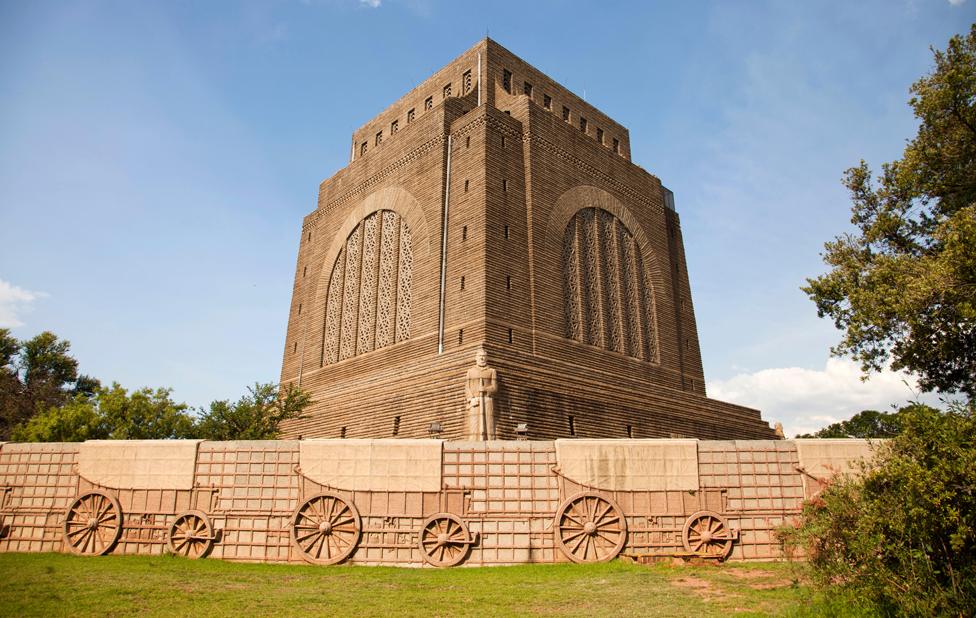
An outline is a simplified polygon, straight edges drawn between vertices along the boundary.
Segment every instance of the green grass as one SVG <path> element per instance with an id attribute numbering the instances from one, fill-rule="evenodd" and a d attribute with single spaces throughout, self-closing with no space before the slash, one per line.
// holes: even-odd
<path id="1" fill-rule="evenodd" d="M 189 561 L 169 556 L 151 557 L 117 556 L 86 558 L 60 554 L 0 554 L 0 615 L 23 616 L 99 615 L 312 616 L 504 616 L 527 615 L 579 616 L 724 616 L 733 613 L 746 616 L 833 614 L 837 611 L 809 609 L 814 597 L 807 587 L 796 583 L 789 564 L 741 563 L 699 567 L 662 565 L 644 566 L 618 562 L 595 565 L 562 564 L 437 570 L 379 567 L 243 564 L 212 560 Z"/>

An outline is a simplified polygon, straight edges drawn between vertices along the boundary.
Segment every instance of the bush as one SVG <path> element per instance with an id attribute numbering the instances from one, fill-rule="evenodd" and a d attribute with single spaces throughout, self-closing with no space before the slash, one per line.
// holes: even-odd
<path id="1" fill-rule="evenodd" d="M 972 404 L 943 413 L 921 405 L 908 408 L 902 417 L 902 433 L 878 447 L 873 461 L 865 465 L 859 478 L 842 477 L 835 480 L 818 497 L 806 503 L 796 528 L 784 531 L 787 552 L 804 552 L 812 580 L 827 595 L 861 598 L 877 607 L 883 614 L 972 616 L 976 611 L 976 418 Z"/>

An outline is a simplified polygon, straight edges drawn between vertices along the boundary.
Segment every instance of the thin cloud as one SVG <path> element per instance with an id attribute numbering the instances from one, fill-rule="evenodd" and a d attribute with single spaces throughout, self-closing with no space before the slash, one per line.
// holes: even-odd
<path id="1" fill-rule="evenodd" d="M 966 1 L 967 0 L 948 0 L 949 4 L 953 6 L 959 6 L 963 5 Z"/>
<path id="2" fill-rule="evenodd" d="M 24 325 L 19 316 L 29 310 L 32 303 L 39 298 L 47 295 L 43 293 L 27 290 L 0 279 L 0 328 L 12 328 Z"/>
<path id="3" fill-rule="evenodd" d="M 381 0 L 359 0 L 359 4 L 373 8 L 377 8 L 381 6 Z"/>
<path id="4" fill-rule="evenodd" d="M 743 373 L 726 380 L 711 381 L 707 385 L 708 395 L 713 398 L 760 409 L 768 422 L 781 422 L 788 437 L 818 430 L 830 424 L 844 420 L 863 410 L 870 409 L 890 412 L 892 405 L 901 406 L 918 397 L 916 382 L 909 374 L 889 370 L 871 375 L 870 380 L 862 381 L 860 367 L 851 360 L 830 358 L 821 371 L 795 367 L 765 369 L 751 373 Z M 938 404 L 936 396 L 928 395 L 920 399 L 931 404 Z"/>

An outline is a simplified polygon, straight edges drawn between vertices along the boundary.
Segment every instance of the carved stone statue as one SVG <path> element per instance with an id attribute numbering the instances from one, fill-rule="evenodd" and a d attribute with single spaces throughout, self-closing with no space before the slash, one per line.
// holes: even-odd
<path id="1" fill-rule="evenodd" d="M 487 355 L 484 349 L 479 348 L 476 354 L 476 365 L 467 371 L 465 383 L 465 395 L 467 399 L 467 410 L 465 440 L 496 440 L 496 433 L 493 404 L 493 396 L 497 391 L 497 377 L 495 369 L 487 366 Z"/>
<path id="2" fill-rule="evenodd" d="M 783 426 L 781 422 L 776 422 L 774 426 L 774 431 L 776 435 L 777 439 L 786 439 Z"/>

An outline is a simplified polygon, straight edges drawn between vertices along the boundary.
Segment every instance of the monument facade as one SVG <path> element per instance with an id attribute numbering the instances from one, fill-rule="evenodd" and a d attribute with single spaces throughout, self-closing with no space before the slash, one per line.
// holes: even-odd
<path id="1" fill-rule="evenodd" d="M 707 439 L 771 439 L 775 434 L 755 410 L 707 398 L 679 218 L 671 192 L 658 179 L 631 161 L 628 130 L 489 38 L 472 47 L 352 134 L 349 164 L 321 184 L 317 208 L 303 220 L 280 382 L 309 390 L 314 400 L 306 418 L 286 424 L 284 438 L 470 438 L 476 433 L 502 439 L 516 438 L 516 427 L 528 439 L 689 437 Z M 492 391 L 470 392 L 470 363 L 477 349 L 485 349 L 493 368 Z M 473 399 L 486 418 L 471 426 Z"/>

